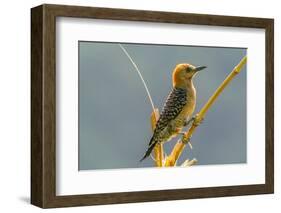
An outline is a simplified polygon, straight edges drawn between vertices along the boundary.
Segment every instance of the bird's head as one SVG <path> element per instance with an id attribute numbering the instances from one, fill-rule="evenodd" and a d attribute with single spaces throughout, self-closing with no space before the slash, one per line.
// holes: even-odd
<path id="1" fill-rule="evenodd" d="M 177 64 L 173 72 L 173 86 L 176 87 L 185 87 L 190 80 L 194 77 L 197 72 L 202 70 L 206 68 L 206 66 L 200 66 L 196 67 L 190 64 Z"/>

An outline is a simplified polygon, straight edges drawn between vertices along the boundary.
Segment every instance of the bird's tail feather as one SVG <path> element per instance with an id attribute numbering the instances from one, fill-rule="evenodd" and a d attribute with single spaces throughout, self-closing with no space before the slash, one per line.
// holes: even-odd
<path id="1" fill-rule="evenodd" d="M 150 155 L 153 149 L 157 143 L 156 141 L 153 143 L 151 143 L 147 150 L 145 154 L 140 161 L 141 162 L 142 161 Z"/>

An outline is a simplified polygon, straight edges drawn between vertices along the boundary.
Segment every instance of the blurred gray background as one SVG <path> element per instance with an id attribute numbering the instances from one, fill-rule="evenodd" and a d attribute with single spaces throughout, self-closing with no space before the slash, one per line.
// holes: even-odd
<path id="1" fill-rule="evenodd" d="M 152 109 L 143 85 L 134 67 L 117 43 L 102 43 L 79 41 L 79 170 L 102 169 L 132 168 L 149 167 L 154 166 L 153 160 L 149 158 L 143 161 L 139 162 L 145 151 L 152 135 L 150 124 L 150 116 Z M 139 68 L 149 88 L 155 105 L 161 110 L 165 100 L 172 87 L 171 80 L 172 71 L 177 63 L 190 63 L 196 66 L 203 65 L 209 67 L 196 75 L 194 82 L 197 92 L 197 104 L 195 112 L 196 114 L 233 68 L 246 54 L 246 48 L 229 48 L 159 45 L 137 44 L 123 44 Z M 197 129 L 192 138 L 193 149 L 186 147 L 178 162 L 182 162 L 186 159 L 197 158 L 198 165 L 219 164 L 246 163 L 247 156 L 246 131 L 246 68 L 244 67 L 240 74 L 228 86 L 208 112 L 202 125 Z M 166 153 L 170 152 L 177 139 L 175 139 L 164 145 Z"/>

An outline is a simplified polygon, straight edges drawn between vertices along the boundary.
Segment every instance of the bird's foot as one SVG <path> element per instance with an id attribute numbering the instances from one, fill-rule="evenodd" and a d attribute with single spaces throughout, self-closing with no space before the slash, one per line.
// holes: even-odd
<path id="1" fill-rule="evenodd" d="M 182 136 L 182 138 L 185 138 L 186 136 L 186 132 L 179 132 L 178 134 Z"/>
<path id="2" fill-rule="evenodd" d="M 191 119 L 190 119 L 185 122 L 184 125 L 184 126 L 188 126 L 192 121 L 193 123 L 193 125 L 197 126 L 201 124 L 203 124 L 201 123 L 205 120 L 204 119 L 203 117 L 199 119 L 198 115 L 193 116 Z"/>
<path id="3" fill-rule="evenodd" d="M 189 125 L 190 123 L 195 121 L 195 116 L 192 117 L 192 118 L 188 120 L 188 119 L 185 121 L 183 126 L 185 127 Z"/>
<path id="4" fill-rule="evenodd" d="M 180 132 L 179 134 L 183 135 L 182 136 L 181 142 L 185 144 L 188 144 L 192 150 L 192 148 L 193 148 L 190 140 L 190 136 L 189 138 L 187 137 L 185 132 Z"/>
<path id="5" fill-rule="evenodd" d="M 204 121 L 204 119 L 203 116 L 200 120 L 198 117 L 195 117 L 194 125 L 199 126 L 197 125 L 201 125 Z"/>

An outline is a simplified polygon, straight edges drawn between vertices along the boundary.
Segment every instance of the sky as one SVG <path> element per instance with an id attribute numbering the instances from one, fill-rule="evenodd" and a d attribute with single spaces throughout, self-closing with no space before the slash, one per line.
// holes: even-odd
<path id="1" fill-rule="evenodd" d="M 152 134 L 150 119 L 152 108 L 143 85 L 133 65 L 117 43 L 79 41 L 79 67 L 78 71 L 79 79 L 79 170 L 108 169 L 135 168 L 150 167 L 154 166 L 153 160 L 148 158 L 142 162 L 139 161 L 146 150 Z M 197 66 L 207 66 L 207 68 L 199 73 L 194 78 L 194 83 L 197 93 L 197 102 L 194 114 L 199 111 L 220 84 L 232 70 L 247 53 L 246 48 L 185 46 L 144 44 L 124 44 L 123 45 L 139 68 L 146 82 L 155 105 L 161 111 L 168 94 L 172 88 L 172 72 L 177 63 L 188 63 Z M 240 74 L 230 83 L 207 113 L 203 122 L 197 129 L 191 139 L 193 149 L 186 147 L 179 159 L 178 164 L 182 163 L 184 160 L 196 158 L 198 162 L 197 165 L 228 164 L 247 163 L 246 104 L 247 87 L 246 83 L 246 67 L 245 65 Z M 169 154 L 177 140 L 177 138 L 164 144 L 165 153 Z"/>

